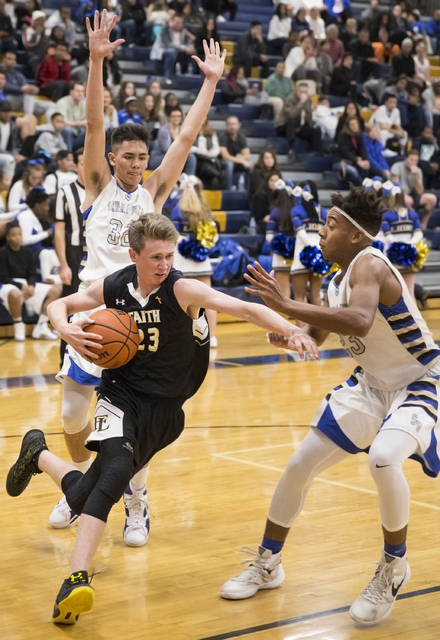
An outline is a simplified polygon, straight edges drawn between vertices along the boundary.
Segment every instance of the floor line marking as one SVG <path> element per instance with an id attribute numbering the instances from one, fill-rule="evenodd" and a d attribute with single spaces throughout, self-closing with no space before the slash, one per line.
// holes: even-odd
<path id="1" fill-rule="evenodd" d="M 280 473 L 284 473 L 284 470 L 273 466 L 255 462 L 250 460 L 245 460 L 231 456 L 216 453 L 218 454 L 211 454 L 215 457 L 224 459 L 229 461 L 236 462 L 272 471 L 276 471 Z M 315 477 L 314 481 L 332 485 L 368 494 L 378 496 L 377 491 L 357 486 L 330 480 L 319 477 Z M 414 505 L 424 507 L 433 510 L 440 511 L 440 506 L 413 500 L 409 502 Z"/>

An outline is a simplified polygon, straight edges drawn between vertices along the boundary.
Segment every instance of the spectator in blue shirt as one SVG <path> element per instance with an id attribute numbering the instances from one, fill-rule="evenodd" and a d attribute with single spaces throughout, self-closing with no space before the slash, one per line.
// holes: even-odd
<path id="1" fill-rule="evenodd" d="M 118 111 L 118 118 L 119 126 L 127 122 L 143 125 L 142 117 L 139 112 L 139 103 L 137 97 L 133 96 L 130 96 L 125 99 L 124 104 L 124 109 Z"/>
<path id="2" fill-rule="evenodd" d="M 346 20 L 352 16 L 352 12 L 350 6 L 350 0 L 324 0 L 323 4 L 324 8 L 323 17 L 326 23 L 327 24 L 332 23 L 345 24 Z"/>
<path id="3" fill-rule="evenodd" d="M 389 180 L 391 175 L 387 162 L 383 154 L 385 148 L 380 139 L 380 135 L 377 125 L 374 123 L 366 123 L 363 136 L 365 147 L 370 165 L 369 175 L 381 176 L 383 180 Z"/>
<path id="4" fill-rule="evenodd" d="M 433 16 L 425 25 L 426 33 L 430 38 L 433 52 L 434 55 L 439 55 L 440 51 L 440 9 L 435 9 Z"/>

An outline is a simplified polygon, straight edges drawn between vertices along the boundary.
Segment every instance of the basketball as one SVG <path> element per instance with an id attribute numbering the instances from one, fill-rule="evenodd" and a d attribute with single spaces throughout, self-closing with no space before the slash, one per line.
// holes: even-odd
<path id="1" fill-rule="evenodd" d="M 87 348 L 97 355 L 98 359 L 87 358 L 92 362 L 103 368 L 118 368 L 128 363 L 135 355 L 139 346 L 139 333 L 137 325 L 131 316 L 122 310 L 106 308 L 95 312 L 89 317 L 95 324 L 88 325 L 83 329 L 86 332 L 99 334 L 102 338 L 101 344 L 103 349 L 96 349 L 92 347 Z"/>

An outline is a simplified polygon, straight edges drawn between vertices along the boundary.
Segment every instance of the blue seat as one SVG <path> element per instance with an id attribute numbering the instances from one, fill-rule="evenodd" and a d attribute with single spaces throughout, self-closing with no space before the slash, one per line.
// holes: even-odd
<path id="1" fill-rule="evenodd" d="M 260 254 L 260 251 L 264 241 L 264 234 L 240 234 L 238 233 L 234 234 L 226 233 L 221 235 L 222 237 L 231 239 L 236 242 L 241 246 L 252 256 L 256 256 Z"/>
<path id="2" fill-rule="evenodd" d="M 331 108 L 335 108 L 341 106 L 345 106 L 349 102 L 353 100 L 347 96 L 331 96 L 330 94 L 329 98 L 330 106 Z"/>
<path id="3" fill-rule="evenodd" d="M 202 86 L 204 79 L 204 75 L 174 75 L 169 77 L 173 84 L 173 87 L 179 90 L 195 91 L 199 91 Z"/>
<path id="4" fill-rule="evenodd" d="M 434 250 L 439 250 L 440 248 L 440 231 L 432 231 L 428 234 L 426 234 L 427 237 L 431 236 L 431 248 Z"/>
<path id="5" fill-rule="evenodd" d="M 248 195 L 247 191 L 226 190 L 222 192 L 222 209 L 226 211 L 243 210 L 248 209 L 249 205 L 248 199 Z"/>
<path id="6" fill-rule="evenodd" d="M 440 227 L 440 208 L 435 208 L 428 223 L 428 228 L 433 229 L 437 228 L 435 227 Z"/>
<path id="7" fill-rule="evenodd" d="M 398 156 L 386 156 L 385 159 L 387 163 L 390 168 L 396 163 L 404 160 L 404 156 L 400 156 L 396 155 Z"/>
<path id="8" fill-rule="evenodd" d="M 242 122 L 242 126 L 245 133 L 247 135 L 255 137 L 260 137 L 264 138 L 275 137 L 276 133 L 274 123 L 266 120 L 251 120 L 249 121 Z"/>
<path id="9" fill-rule="evenodd" d="M 237 211 L 226 211 L 226 228 L 225 233 L 238 233 L 244 226 L 248 226 L 250 217 L 250 210 L 239 210 Z"/>
<path id="10" fill-rule="evenodd" d="M 305 169 L 311 172 L 318 172 L 331 171 L 334 161 L 333 155 L 329 154 L 307 153 L 309 154 L 300 155 L 299 158 Z"/>
<path id="11" fill-rule="evenodd" d="M 219 105 L 218 108 L 219 111 L 227 115 L 233 115 L 238 117 L 240 121 L 247 120 L 254 120 L 259 118 L 260 112 L 260 107 L 246 105 L 232 104 L 227 105 Z"/>
<path id="12" fill-rule="evenodd" d="M 306 154 L 310 152 L 312 148 L 310 143 L 306 140 L 300 138 L 296 138 L 293 145 L 293 148 L 296 154 L 300 155 L 302 154 Z"/>

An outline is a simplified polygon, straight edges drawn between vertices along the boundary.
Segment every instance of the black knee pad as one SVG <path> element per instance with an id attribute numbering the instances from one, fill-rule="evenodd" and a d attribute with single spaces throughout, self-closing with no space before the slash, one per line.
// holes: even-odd
<path id="1" fill-rule="evenodd" d="M 65 495 L 70 508 L 75 514 L 80 515 L 87 500 L 94 488 L 99 478 L 99 465 L 94 462 L 85 474 L 77 470 L 72 471 L 64 476 L 61 483 L 61 487 Z"/>

